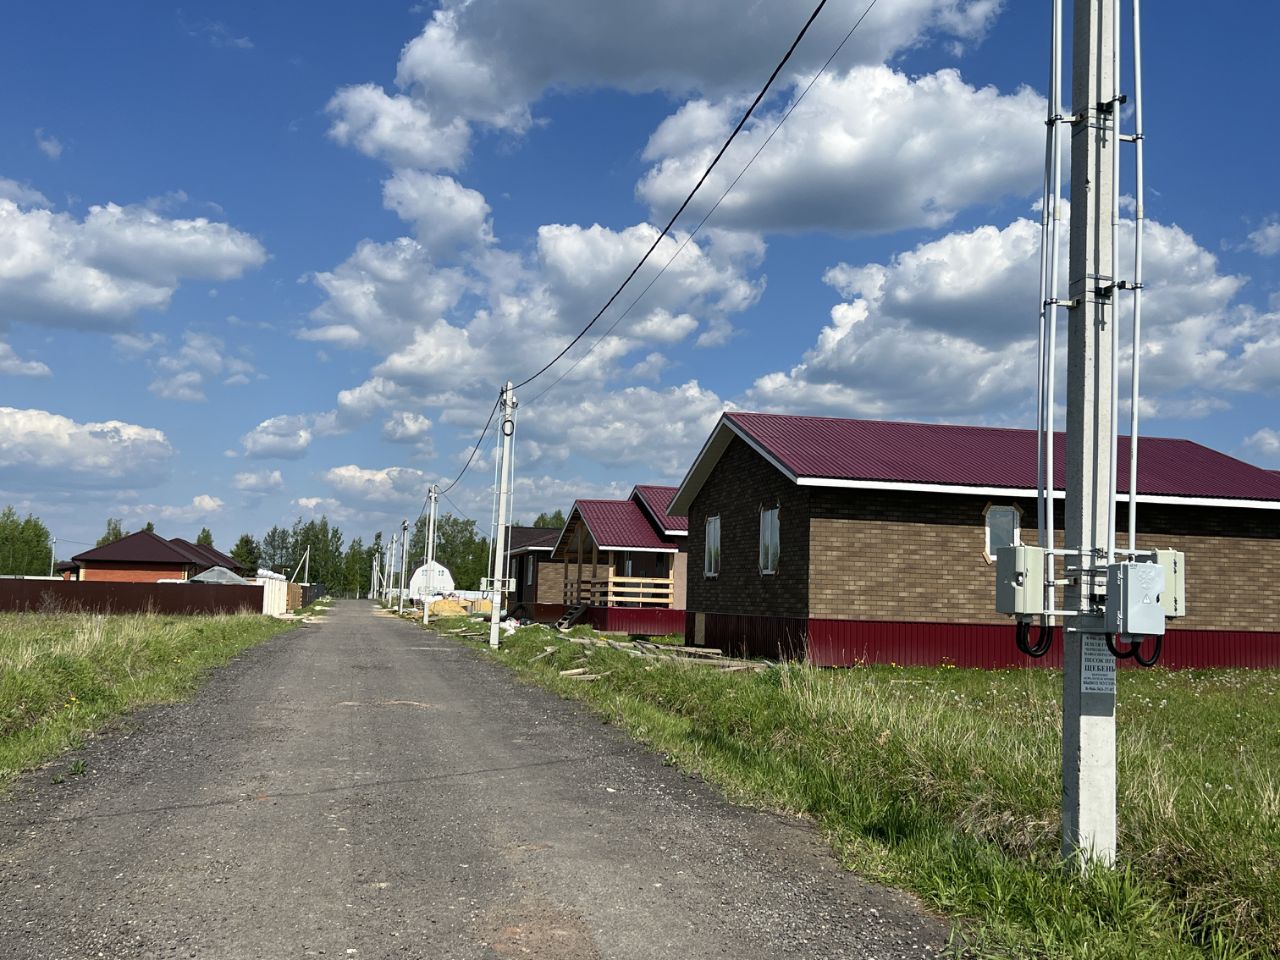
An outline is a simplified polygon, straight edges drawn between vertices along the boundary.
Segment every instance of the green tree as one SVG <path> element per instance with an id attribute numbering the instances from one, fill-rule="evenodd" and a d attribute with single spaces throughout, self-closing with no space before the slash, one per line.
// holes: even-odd
<path id="1" fill-rule="evenodd" d="M 249 533 L 244 533 L 239 538 L 229 555 L 241 566 L 255 572 L 260 568 L 262 562 L 261 547 L 254 537 Z"/>
<path id="2" fill-rule="evenodd" d="M 97 541 L 96 546 L 100 547 L 122 539 L 126 534 L 121 524 L 121 519 L 117 518 L 108 518 L 105 532 Z"/>
<path id="3" fill-rule="evenodd" d="M 261 562 L 263 566 L 275 572 L 284 573 L 292 553 L 292 538 L 289 530 L 277 525 L 272 527 L 264 537 L 261 543 Z"/>
<path id="4" fill-rule="evenodd" d="M 22 520 L 11 506 L 6 506 L 0 514 L 0 573 L 31 576 L 48 575 L 51 566 L 52 550 L 49 531 L 39 519 L 30 513 Z"/>
<path id="5" fill-rule="evenodd" d="M 330 526 L 326 515 L 304 522 L 298 517 L 289 533 L 290 543 L 288 570 L 289 575 L 302 562 L 309 546 L 311 555 L 306 566 L 310 582 L 324 584 L 332 589 L 339 589 L 343 579 L 344 558 L 343 553 L 343 535 L 337 526 Z M 300 571 L 298 576 L 300 583 L 304 573 Z"/>
<path id="6" fill-rule="evenodd" d="M 340 589 L 344 596 L 357 597 L 367 595 L 371 578 L 372 554 L 370 548 L 365 548 L 361 538 L 357 537 L 351 541 L 347 548 L 343 562 L 343 577 Z"/>
<path id="7" fill-rule="evenodd" d="M 475 522 L 469 519 L 462 519 L 447 513 L 437 518 L 437 531 L 436 560 L 449 570 L 458 589 L 467 590 L 479 589 L 481 578 L 487 576 L 488 550 L 488 540 L 478 535 Z"/>
<path id="8" fill-rule="evenodd" d="M 537 528 L 561 529 L 565 526 L 566 520 L 561 510 L 557 509 L 554 513 L 548 514 L 544 512 L 539 514 L 532 525 Z"/>
<path id="9" fill-rule="evenodd" d="M 213 547 L 214 543 L 213 537 L 211 531 L 206 527 L 202 527 L 196 538 L 195 543 L 200 546 Z"/>
<path id="10" fill-rule="evenodd" d="M 153 533 L 155 532 L 155 527 L 153 521 L 147 521 L 147 522 L 142 529 L 143 531 Z"/>

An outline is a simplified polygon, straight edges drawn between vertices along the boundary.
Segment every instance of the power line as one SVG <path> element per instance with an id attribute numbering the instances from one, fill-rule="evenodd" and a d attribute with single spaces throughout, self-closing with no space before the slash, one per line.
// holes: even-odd
<path id="1" fill-rule="evenodd" d="M 459 474 L 446 486 L 437 492 L 442 496 L 454 487 L 466 473 L 480 447 L 489 428 L 492 424 L 494 415 L 498 408 L 500 400 L 496 400 L 488 415 L 488 419 Z M 421 518 L 426 510 L 429 500 L 429 495 L 423 505 L 417 519 Z"/>
<path id="2" fill-rule="evenodd" d="M 518 389 L 525 386 L 543 374 L 579 342 L 616 300 L 666 236 L 693 198 L 771 87 L 774 81 L 789 60 L 810 27 L 826 4 L 828 0 L 819 0 L 817 5 L 763 86 L 690 192 L 645 253 L 615 291 L 587 325 L 553 358 L 534 374 L 514 386 Z"/>
<path id="3" fill-rule="evenodd" d="M 478 524 L 473 518 L 464 511 L 450 498 L 447 495 L 441 494 L 444 498 L 462 518 L 468 520 L 474 524 Z"/>
<path id="4" fill-rule="evenodd" d="M 753 164 L 808 93 L 838 55 L 879 0 L 871 1 L 828 58 L 782 115 L 772 130 L 743 167 L 663 266 L 605 331 L 597 337 L 590 347 L 550 384 L 530 400 L 525 401 L 525 407 L 535 403 L 557 385 L 584 361 L 633 309 L 679 256 Z"/>

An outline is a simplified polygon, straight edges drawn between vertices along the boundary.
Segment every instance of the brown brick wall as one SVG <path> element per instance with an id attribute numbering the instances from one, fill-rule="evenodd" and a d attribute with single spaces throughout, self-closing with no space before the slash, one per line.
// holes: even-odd
<path id="1" fill-rule="evenodd" d="M 535 584 L 525 600 L 532 603 L 559 604 L 563 602 L 565 575 L 565 564 L 558 562 L 553 562 L 540 556 L 535 575 Z"/>
<path id="2" fill-rule="evenodd" d="M 808 616 L 809 538 L 809 488 L 797 487 L 739 438 L 735 437 L 691 506 L 688 545 L 687 609 L 712 613 L 801 618 Z M 758 571 L 759 511 L 762 505 L 780 504 L 780 560 L 777 574 L 763 575 Z M 704 577 L 705 519 L 716 514 L 721 517 L 721 570 L 718 578 Z"/>
<path id="3" fill-rule="evenodd" d="M 822 619 L 1008 624 L 1009 619 L 994 612 L 994 568 L 983 557 L 983 511 L 988 503 L 1017 503 L 1023 508 L 1022 541 L 1035 542 L 1035 502 L 993 498 L 883 492 L 813 489 L 812 498 L 810 585 L 810 617 Z M 1176 547 L 1187 554 L 1186 584 L 1189 615 L 1176 621 L 1176 629 L 1280 631 L 1280 593 L 1262 585 L 1280 582 L 1280 522 L 1271 511 L 1154 505 L 1139 508 L 1139 548 Z M 1124 531 L 1127 521 L 1123 505 L 1118 512 L 1117 526 Z"/>
<path id="4" fill-rule="evenodd" d="M 144 568 L 137 565 L 114 563 L 87 563 L 81 567 L 80 579 L 84 581 L 113 582 L 146 582 L 153 583 L 163 579 L 189 579 L 190 572 L 187 566 L 180 566 Z"/>
<path id="5" fill-rule="evenodd" d="M 672 574 L 673 578 L 673 608 L 679 610 L 686 610 L 688 581 L 688 554 L 683 550 L 674 557 Z"/>

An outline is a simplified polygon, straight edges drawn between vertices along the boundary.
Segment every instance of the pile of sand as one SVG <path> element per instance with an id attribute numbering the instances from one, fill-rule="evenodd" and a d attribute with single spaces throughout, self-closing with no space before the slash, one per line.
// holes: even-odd
<path id="1" fill-rule="evenodd" d="M 469 611 L 463 603 L 453 599 L 443 598 L 430 603 L 430 614 L 437 617 L 464 616 L 468 615 Z"/>

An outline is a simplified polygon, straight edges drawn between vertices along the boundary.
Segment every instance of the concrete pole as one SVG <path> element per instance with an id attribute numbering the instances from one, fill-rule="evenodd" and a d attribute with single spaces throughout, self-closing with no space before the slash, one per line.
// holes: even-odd
<path id="1" fill-rule="evenodd" d="M 51 538 L 51 547 L 50 570 L 49 576 L 52 577 L 54 574 L 56 551 L 56 536 Z"/>
<path id="2" fill-rule="evenodd" d="M 407 559 L 408 527 L 407 519 L 402 520 L 401 553 L 397 613 L 403 613 Z"/>
<path id="3" fill-rule="evenodd" d="M 506 556 L 507 509 L 509 494 L 511 455 L 511 447 L 515 428 L 514 413 L 516 406 L 513 385 L 509 380 L 502 391 L 500 427 L 502 435 L 500 448 L 498 503 L 498 511 L 493 554 L 493 574 L 492 607 L 489 643 L 492 648 L 499 647 L 499 628 L 500 610 L 503 600 L 502 582 L 505 576 Z"/>
<path id="4" fill-rule="evenodd" d="M 384 603 L 389 603 L 390 591 L 394 573 L 394 566 L 393 561 L 396 545 L 396 536 L 394 533 L 391 539 L 390 549 L 385 552 L 384 557 L 383 598 Z"/>
<path id="5" fill-rule="evenodd" d="M 368 596 L 370 600 L 375 599 L 375 594 L 378 575 L 378 558 L 376 553 L 372 556 L 371 563 L 371 575 Z"/>
<path id="6" fill-rule="evenodd" d="M 1115 74 L 1115 0 L 1076 0 L 1074 13 L 1072 98 L 1076 119 L 1072 128 L 1068 343 L 1065 530 L 1067 547 L 1080 555 L 1067 557 L 1069 583 L 1065 590 L 1065 609 L 1075 612 L 1064 620 L 1062 854 L 1085 870 L 1091 863 L 1114 864 L 1116 837 L 1115 706 L 1115 663 L 1105 641 L 1105 551 L 1108 544 L 1114 361 L 1110 324 L 1114 322 L 1112 254 L 1115 239 L 1112 222 L 1119 109 Z"/>
<path id="7" fill-rule="evenodd" d="M 308 544 L 304 556 L 304 584 L 310 585 L 309 574 L 309 563 L 311 548 Z"/>
<path id="8" fill-rule="evenodd" d="M 429 623 L 429 599 L 433 582 L 432 572 L 435 559 L 435 548 L 436 522 L 438 499 L 438 485 L 433 485 L 429 493 L 430 507 L 428 522 L 424 564 L 425 568 L 423 624 Z"/>

